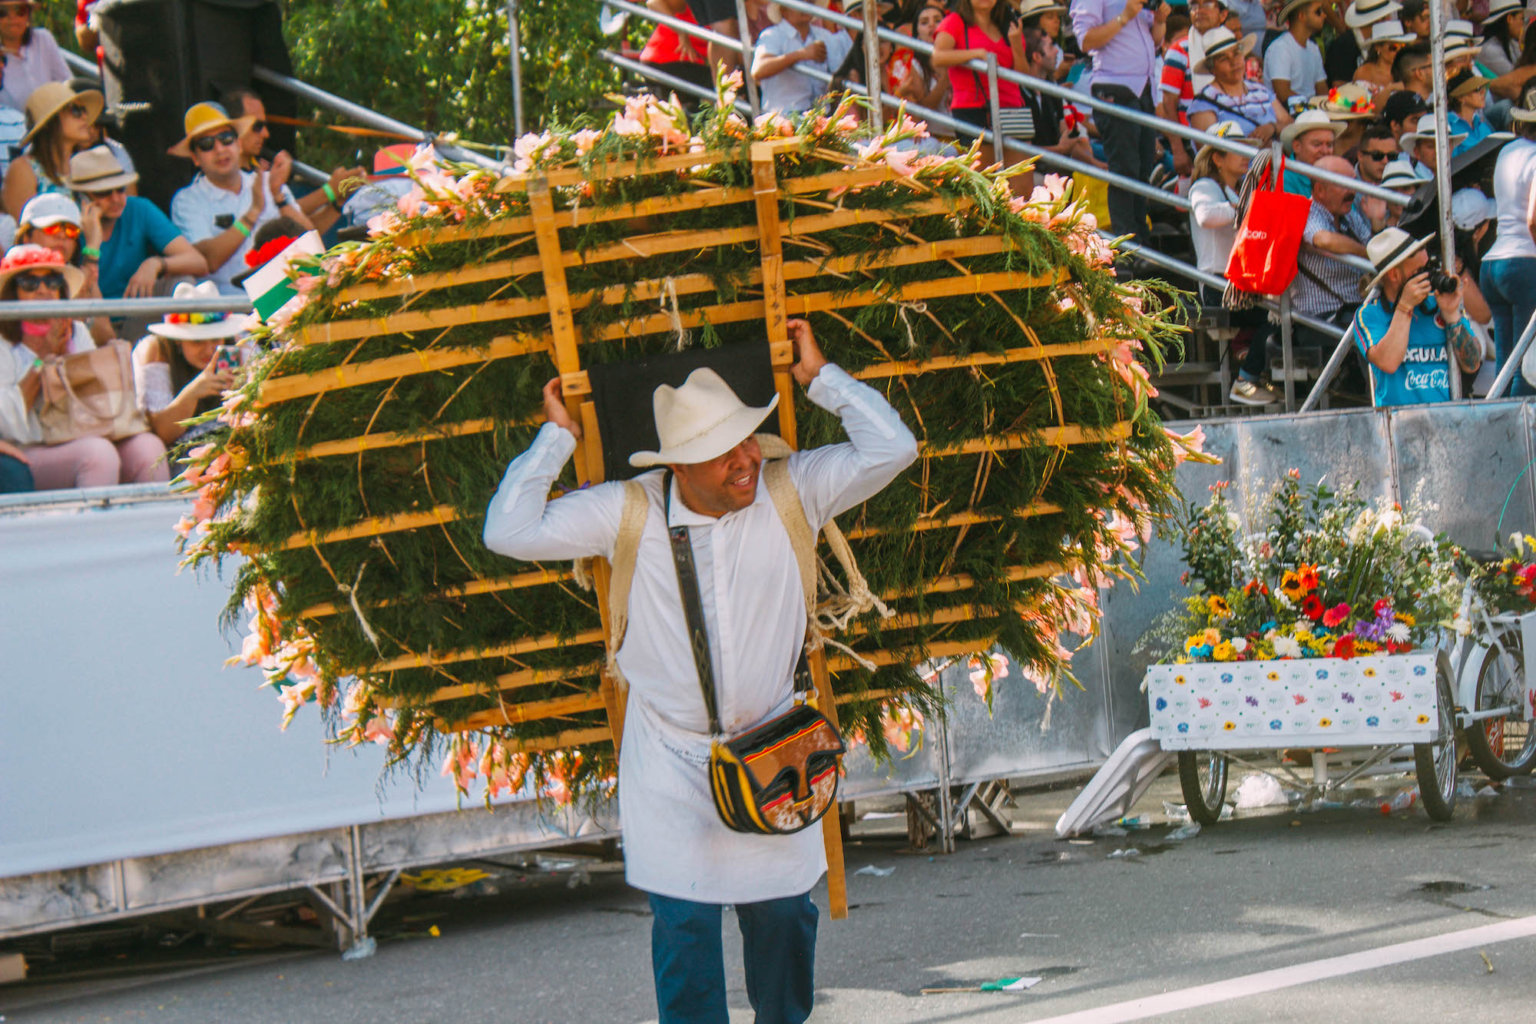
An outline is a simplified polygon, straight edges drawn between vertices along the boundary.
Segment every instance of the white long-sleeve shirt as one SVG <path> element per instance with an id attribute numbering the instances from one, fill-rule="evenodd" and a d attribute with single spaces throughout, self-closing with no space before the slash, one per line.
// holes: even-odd
<path id="1" fill-rule="evenodd" d="M 759 836 L 730 832 L 717 817 L 707 779 L 708 721 L 690 646 L 663 513 L 662 471 L 638 476 L 650 502 L 629 599 L 629 624 L 617 661 L 631 689 L 620 758 L 620 810 L 625 837 L 627 878 L 637 889 L 711 904 L 750 902 L 806 893 L 825 869 L 821 838 L 814 827 L 791 836 Z M 738 734 L 789 708 L 793 670 L 806 629 L 806 611 L 793 549 L 762 480 L 752 505 L 715 519 L 686 507 L 674 486 L 670 524 L 688 526 L 715 671 L 721 726 L 729 736 Z M 529 561 L 612 556 L 622 510 L 624 489 L 617 483 L 596 485 L 548 502 L 549 487 L 576 447 L 570 432 L 546 423 L 529 449 L 511 463 L 486 515 L 485 542 L 492 551 Z M 839 415 L 850 441 L 790 455 L 789 471 L 813 530 L 879 492 L 917 457 L 916 441 L 898 415 L 875 390 L 828 364 L 806 390 L 812 402 Z"/>
<path id="2" fill-rule="evenodd" d="M 1239 195 L 1208 176 L 1193 183 L 1189 190 L 1191 235 L 1196 253 L 1197 269 L 1217 275 L 1225 275 L 1230 255 L 1236 236 L 1236 203 Z"/>

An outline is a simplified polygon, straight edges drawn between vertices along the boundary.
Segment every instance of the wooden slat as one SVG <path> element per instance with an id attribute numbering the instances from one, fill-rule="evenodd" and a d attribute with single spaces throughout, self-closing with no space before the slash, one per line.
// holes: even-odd
<path id="1" fill-rule="evenodd" d="M 552 633 L 487 647 L 451 651 L 436 655 L 428 654 L 410 654 L 353 669 L 350 674 L 380 674 L 396 670 L 427 668 L 476 660 L 513 656 L 564 646 L 602 643 L 604 639 L 601 630 L 589 630 L 563 638 Z"/>
<path id="2" fill-rule="evenodd" d="M 496 337 L 483 346 L 426 349 L 359 363 L 347 363 L 318 372 L 269 378 L 262 383 L 255 405 L 259 408 L 332 390 L 384 382 L 417 374 L 435 372 L 500 359 L 527 355 L 547 347 L 545 340 L 529 335 Z"/>
<path id="3" fill-rule="evenodd" d="M 928 659 L 933 659 L 985 652 L 991 647 L 994 641 L 990 639 L 977 639 L 928 645 L 924 652 Z M 880 650 L 864 653 L 860 655 L 878 667 L 910 661 L 910 653 L 903 651 Z M 834 673 L 850 671 L 864 668 L 846 655 L 835 655 L 827 659 L 829 670 Z"/>
<path id="4" fill-rule="evenodd" d="M 901 532 L 916 532 L 976 525 L 1001 521 L 1001 516 L 965 512 L 948 516 L 920 519 Z M 1041 501 L 1015 511 L 1018 517 L 1023 518 L 1060 513 L 1063 509 L 1059 505 Z M 865 527 L 847 531 L 846 536 L 850 541 L 893 532 L 884 527 Z"/>
<path id="5" fill-rule="evenodd" d="M 1108 443 L 1129 438 L 1132 428 L 1131 421 L 1122 421 L 1105 428 L 1095 428 L 1076 426 L 1054 427 L 1032 433 L 1024 432 L 970 439 L 961 443 L 948 445 L 920 445 L 920 454 L 927 457 L 941 457 L 990 451 L 1007 451 L 1033 447 L 1064 447 L 1081 444 Z"/>
<path id="6" fill-rule="evenodd" d="M 366 607 L 372 609 L 429 599 L 448 599 L 473 596 L 563 582 L 571 579 L 573 575 L 570 570 L 542 570 L 508 576 L 479 579 L 467 584 L 450 587 L 422 597 L 396 598 L 367 602 Z M 351 612 L 351 605 L 345 602 L 328 602 L 309 607 L 298 614 L 302 618 L 319 618 L 342 612 Z"/>
<path id="7" fill-rule="evenodd" d="M 491 431 L 502 425 L 531 425 L 543 422 L 542 414 L 537 418 L 526 418 L 519 420 L 483 418 L 441 424 L 440 426 L 419 428 L 405 431 L 382 432 L 323 442 L 297 449 L 285 456 L 283 461 L 294 461 L 342 455 L 352 455 L 389 448 L 456 437 L 468 436 Z"/>
<path id="8" fill-rule="evenodd" d="M 1123 343 L 1115 339 L 1099 338 L 1081 342 L 1014 348 L 999 352 L 979 352 L 961 356 L 941 356 L 919 361 L 894 361 L 871 365 L 851 374 L 857 379 L 868 380 L 914 375 L 943 370 L 1044 360 L 1094 354 L 1113 350 Z"/>
<path id="9" fill-rule="evenodd" d="M 308 325 L 300 330 L 293 340 L 300 345 L 327 344 L 364 338 L 421 332 L 437 332 L 459 326 L 540 315 L 547 311 L 547 300 L 543 295 L 534 297 L 500 300 L 429 310 L 396 312 L 380 317 L 347 319 Z"/>
<path id="10" fill-rule="evenodd" d="M 383 697 L 375 698 L 375 704 L 382 709 L 396 709 L 418 703 L 427 704 L 510 691 L 534 686 L 560 682 L 568 682 L 597 674 L 603 666 L 602 660 L 573 667 L 558 669 L 526 669 L 500 675 L 490 684 L 457 684 L 439 688 L 424 698 L 413 700 Z"/>
<path id="11" fill-rule="evenodd" d="M 580 693 L 541 701 L 518 704 L 510 703 L 497 708 L 474 713 L 446 725 L 439 723 L 439 728 L 451 731 L 459 731 L 536 721 L 602 709 L 605 705 L 601 695 L 596 693 Z"/>
<path id="12" fill-rule="evenodd" d="M 712 150 L 698 153 L 686 152 L 647 157 L 639 160 L 549 169 L 505 176 L 496 183 L 495 190 L 502 193 L 526 190 L 534 178 L 543 177 L 552 188 L 583 184 L 587 182 L 673 172 L 727 161 L 734 158 L 734 154 L 727 151 Z"/>
<path id="13" fill-rule="evenodd" d="M 610 741 L 611 737 L 608 727 L 604 726 L 566 730 L 552 736 L 507 743 L 507 746 L 517 753 L 532 753 L 563 749 Z M 454 731 L 452 727 L 440 722 L 439 727 L 445 731 Z"/>
<path id="14" fill-rule="evenodd" d="M 290 536 L 278 546 L 277 550 L 293 550 L 297 548 L 376 536 L 450 523 L 459 519 L 458 510 L 447 504 L 423 511 L 368 518 L 349 525 L 328 530 L 305 530 Z"/>

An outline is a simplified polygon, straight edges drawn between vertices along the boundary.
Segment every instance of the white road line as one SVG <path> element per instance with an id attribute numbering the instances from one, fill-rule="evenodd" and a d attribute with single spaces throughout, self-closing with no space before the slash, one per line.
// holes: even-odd
<path id="1" fill-rule="evenodd" d="M 1227 980 L 1034 1021 L 1033 1024 L 1120 1024 L 1205 1006 L 1308 983 L 1511 940 L 1536 936 L 1536 915 L 1490 925 L 1482 926 L 1234 978 Z"/>

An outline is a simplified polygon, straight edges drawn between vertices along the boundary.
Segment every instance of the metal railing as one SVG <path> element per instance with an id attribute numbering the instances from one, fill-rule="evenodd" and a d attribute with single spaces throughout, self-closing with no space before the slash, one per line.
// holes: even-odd
<path id="1" fill-rule="evenodd" d="M 104 316 L 113 317 L 151 317 L 174 313 L 192 313 L 201 312 L 238 314 L 252 312 L 252 305 L 246 296 L 223 295 L 213 298 L 189 298 L 177 299 L 172 297 L 80 299 L 37 301 L 24 300 L 0 301 L 0 320 L 38 320 L 67 317 L 82 319 Z"/>

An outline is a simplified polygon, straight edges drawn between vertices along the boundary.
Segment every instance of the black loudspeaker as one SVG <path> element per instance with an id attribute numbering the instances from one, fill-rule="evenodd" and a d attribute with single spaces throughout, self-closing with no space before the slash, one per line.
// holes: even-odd
<path id="1" fill-rule="evenodd" d="M 133 158 L 140 177 L 139 193 L 168 211 L 173 192 L 190 182 L 195 169 L 189 160 L 171 156 L 165 151 L 183 137 L 183 114 L 194 102 L 208 98 L 197 91 L 193 63 L 189 58 L 190 42 L 188 4 L 185 0 L 106 0 L 97 7 L 104 72 L 103 85 L 108 108 L 121 111 L 121 139 Z"/>
<path id="2" fill-rule="evenodd" d="M 625 480 L 648 470 L 631 467 L 628 456 L 637 451 L 655 451 L 659 447 L 652 402 L 653 391 L 661 384 L 681 386 L 692 371 L 705 366 L 717 372 L 743 402 L 752 407 L 766 407 L 776 392 L 768 344 L 764 341 L 736 342 L 709 349 L 699 348 L 632 361 L 594 365 L 587 368 L 603 447 L 605 480 Z M 769 414 L 756 433 L 779 434 L 777 412 Z"/>

